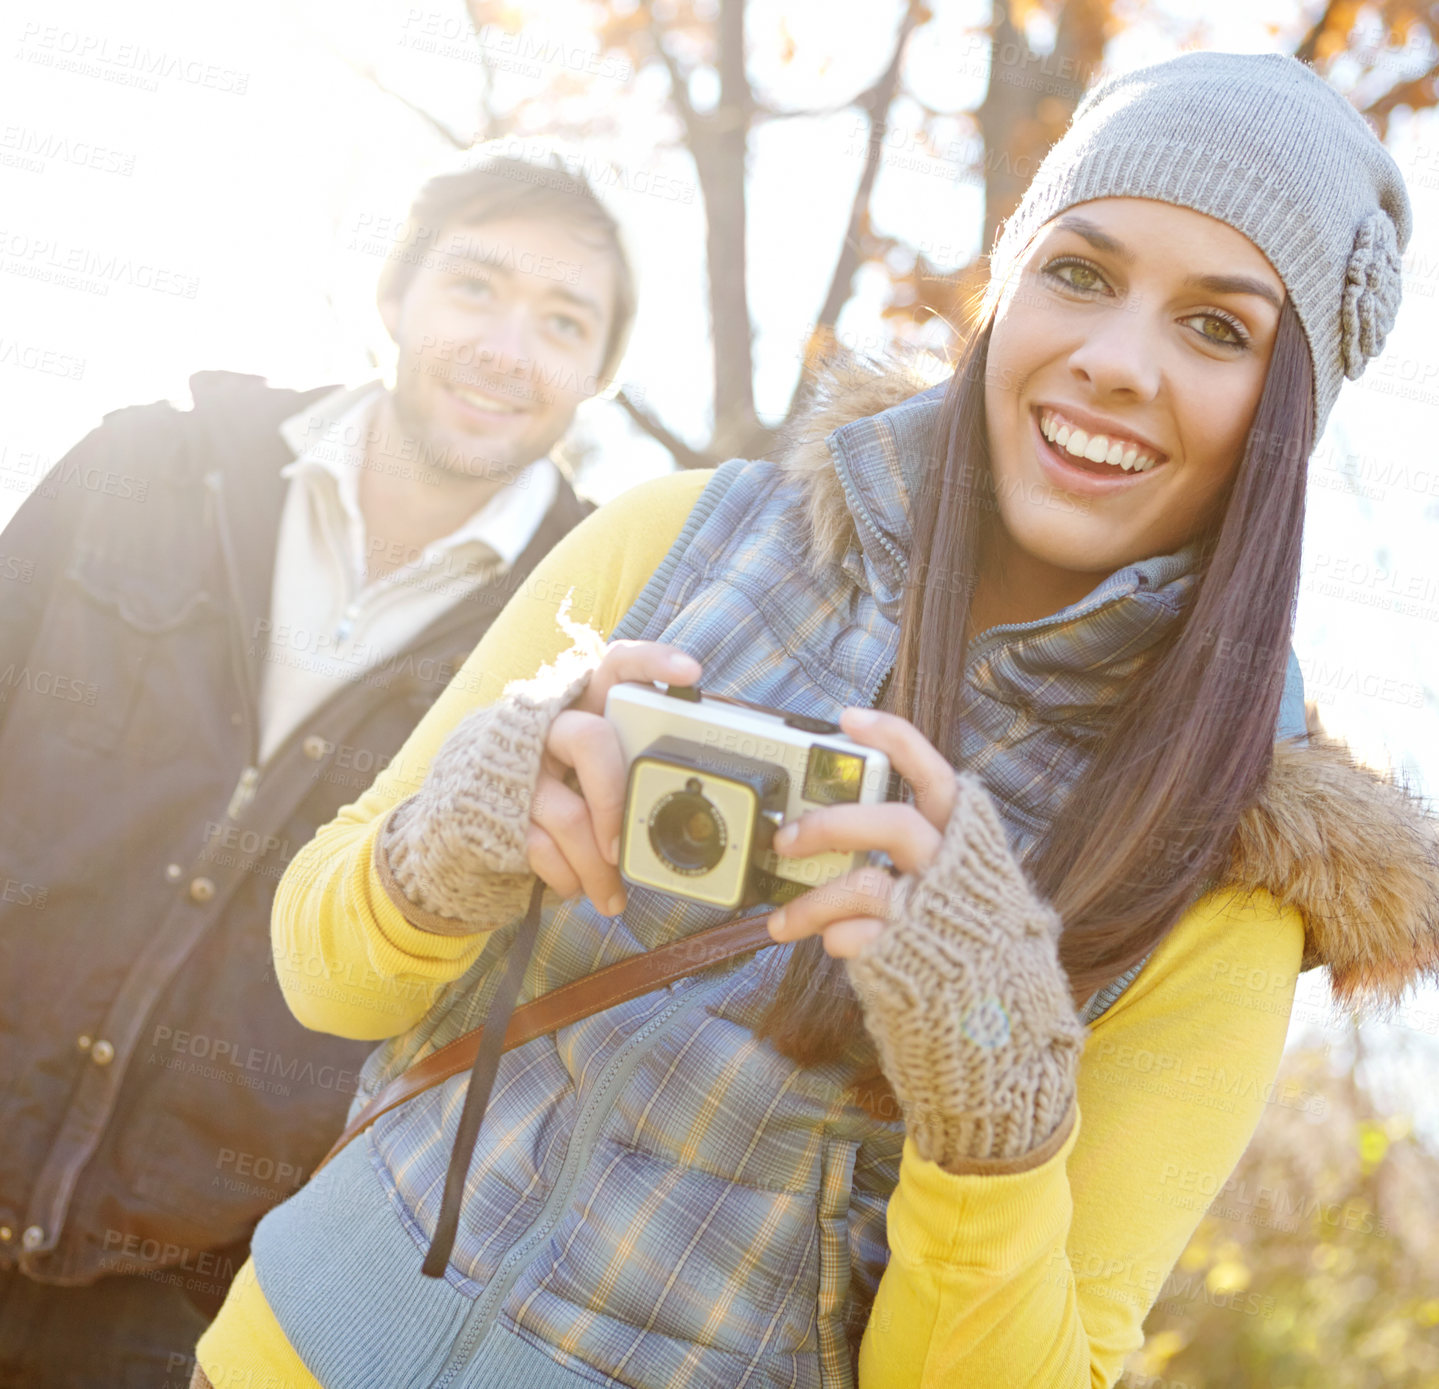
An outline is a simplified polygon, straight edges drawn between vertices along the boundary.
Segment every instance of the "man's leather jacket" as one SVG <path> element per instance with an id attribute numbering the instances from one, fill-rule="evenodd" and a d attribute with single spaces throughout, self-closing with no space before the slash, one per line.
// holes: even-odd
<path id="1" fill-rule="evenodd" d="M 296 393 L 225 372 L 192 377 L 193 411 L 163 403 L 118 410 L 55 465 L 0 538 L 0 968 L 6 1000 L 0 1014 L 0 1260 L 43 1282 L 86 1283 L 109 1271 L 178 1278 L 201 1300 L 223 1291 L 254 1222 L 304 1180 L 341 1128 L 361 1064 L 373 1044 L 308 1032 L 291 1017 L 274 978 L 268 929 L 272 895 L 290 857 L 375 778 L 542 555 L 592 508 L 563 483 L 538 532 L 510 573 L 449 608 L 400 653 L 335 694 L 300 725 L 257 774 L 257 702 L 288 450 L 276 427 L 323 391 Z"/>

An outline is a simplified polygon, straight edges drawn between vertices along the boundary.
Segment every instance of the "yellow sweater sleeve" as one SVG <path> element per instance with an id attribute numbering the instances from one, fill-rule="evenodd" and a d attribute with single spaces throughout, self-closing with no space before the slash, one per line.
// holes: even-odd
<path id="1" fill-rule="evenodd" d="M 607 639 L 670 548 L 714 470 L 673 473 L 636 486 L 588 516 L 548 554 L 514 594 L 459 671 L 376 781 L 357 801 L 344 807 L 292 860 L 277 889 L 272 912 L 272 944 L 279 983 L 292 1013 L 308 1028 L 352 1038 L 378 1040 L 397 1035 L 421 1019 L 442 987 L 463 975 L 483 948 L 486 932 L 451 937 L 427 932 L 409 923 L 389 899 L 373 870 L 373 844 L 386 811 L 421 787 L 430 762 L 454 726 L 470 711 L 493 703 L 511 680 L 530 677 L 571 643 L 554 616 L 568 594 L 571 620 L 595 626 Z"/>
<path id="2" fill-rule="evenodd" d="M 1210 1202 L 1236 1167 L 1269 1103 L 1299 1103 L 1273 1085 L 1284 1045 L 1303 947 L 1302 917 L 1263 892 L 1211 892 L 1187 912 L 1115 1005 L 1090 1028 L 1078 1074 L 1079 1122 L 1055 1156 L 1025 1173 L 957 1176 L 923 1159 L 907 1140 L 886 1220 L 891 1254 L 860 1349 L 859 1389 L 913 1389 L 972 1384 L 1001 1389 L 1107 1389 L 1119 1378 L 1126 1358 L 1143 1344 L 1143 1321 Z"/>

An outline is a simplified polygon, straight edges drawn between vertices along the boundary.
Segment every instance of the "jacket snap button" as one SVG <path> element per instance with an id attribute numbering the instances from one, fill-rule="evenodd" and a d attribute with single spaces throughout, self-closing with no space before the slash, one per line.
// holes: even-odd
<path id="1" fill-rule="evenodd" d="M 22 1245 L 27 1250 L 33 1250 L 37 1248 L 44 1242 L 45 1234 L 43 1228 L 37 1225 L 33 1225 L 25 1229 L 22 1236 Z"/>
<path id="2" fill-rule="evenodd" d="M 181 865 L 177 863 L 170 863 L 165 870 L 165 876 L 168 881 L 173 882 L 178 882 L 183 874 L 183 869 Z"/>
<path id="3" fill-rule="evenodd" d="M 114 1058 L 114 1047 L 108 1040 L 100 1039 L 94 1042 L 90 1050 L 92 1061 L 98 1066 L 107 1066 Z"/>
<path id="4" fill-rule="evenodd" d="M 13 1231 L 11 1227 L 7 1225 L 0 1225 L 0 1243 L 10 1243 L 13 1238 Z"/>
<path id="5" fill-rule="evenodd" d="M 209 901 L 215 896 L 215 886 L 212 880 L 206 877 L 196 877 L 189 885 L 189 895 L 192 900 L 198 903 L 204 903 Z"/>
<path id="6" fill-rule="evenodd" d="M 92 1045 L 92 1038 L 87 1034 L 82 1034 L 76 1038 L 77 1048 L 82 1051 L 89 1051 Z"/>
<path id="7" fill-rule="evenodd" d="M 306 737 L 302 745 L 304 754 L 312 760 L 319 760 L 325 755 L 326 747 L 326 740 L 316 734 Z"/>

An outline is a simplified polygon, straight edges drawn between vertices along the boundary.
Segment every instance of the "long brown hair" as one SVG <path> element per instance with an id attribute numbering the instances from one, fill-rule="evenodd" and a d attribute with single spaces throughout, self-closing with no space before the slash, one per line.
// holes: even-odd
<path id="1" fill-rule="evenodd" d="M 1289 299 L 1281 309 L 1273 354 L 1238 469 L 1214 520 L 1201 532 L 1199 581 L 1187 613 L 1167 633 L 1100 735 L 1084 770 L 1025 867 L 1030 881 L 1064 921 L 1059 952 L 1076 1007 L 1155 948 L 1208 881 L 1222 874 L 1237 821 L 1254 800 L 1270 767 L 1299 577 L 1307 460 L 1312 448 L 1313 372 L 1302 327 Z M 998 524 L 983 396 L 992 314 L 972 333 L 945 396 L 936 429 L 934 457 L 908 507 L 913 529 L 908 575 L 951 576 L 951 582 L 906 582 L 901 612 L 899 653 L 882 707 L 906 716 L 941 750 L 956 750 L 967 647 L 953 635 L 966 632 L 988 526 Z M 798 943 L 757 1033 L 804 1066 L 837 1059 L 850 1047 L 863 1020 L 842 962 L 827 955 L 818 936 Z"/>

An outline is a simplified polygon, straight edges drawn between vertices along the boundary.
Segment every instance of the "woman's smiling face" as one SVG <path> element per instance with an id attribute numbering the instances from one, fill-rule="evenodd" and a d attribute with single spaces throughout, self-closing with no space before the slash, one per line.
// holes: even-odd
<path id="1" fill-rule="evenodd" d="M 1072 601 L 1120 566 L 1182 547 L 1211 520 L 1239 463 L 1271 359 L 1285 288 L 1265 256 L 1239 231 L 1199 212 L 1150 199 L 1104 198 L 1071 207 L 1040 229 L 998 304 L 988 355 L 985 392 L 992 470 L 1004 533 L 1000 553 L 1044 571 L 1051 586 L 1071 578 Z"/>

